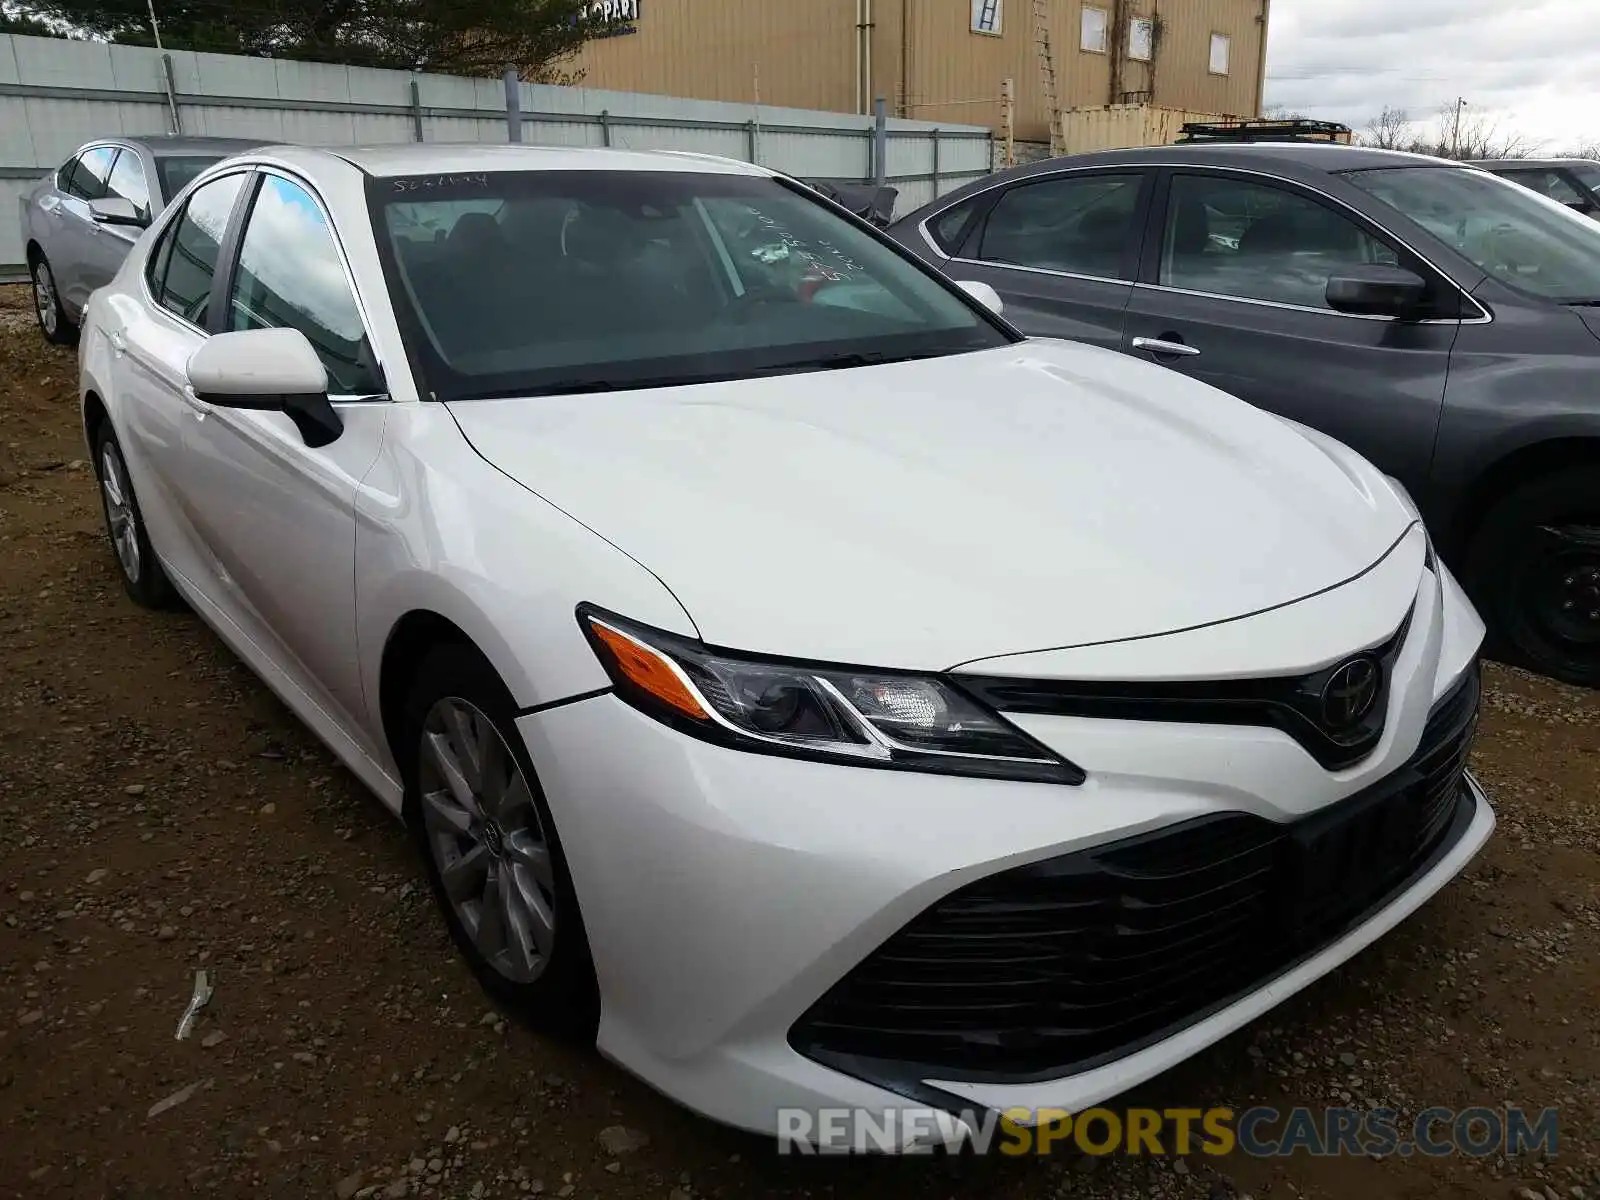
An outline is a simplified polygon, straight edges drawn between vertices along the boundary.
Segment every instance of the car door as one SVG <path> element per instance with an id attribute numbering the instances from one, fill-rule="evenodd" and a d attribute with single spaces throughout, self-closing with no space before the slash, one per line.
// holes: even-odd
<path id="1" fill-rule="evenodd" d="M 51 259 L 51 268 L 63 300 L 72 313 L 81 312 L 92 287 L 93 270 L 86 265 L 99 251 L 100 226 L 93 220 L 89 205 L 92 200 L 102 198 L 117 155 L 116 146 L 97 146 L 84 151 L 78 158 L 68 182 L 68 189 L 61 199 L 57 249 Z"/>
<path id="2" fill-rule="evenodd" d="M 942 266 L 953 279 L 987 282 L 1002 296 L 1006 318 L 1030 335 L 1073 339 L 1116 349 L 1121 343 L 1123 314 L 1130 297 L 1142 240 L 1152 172 L 1126 169 L 1075 171 L 1026 178 L 1002 189 L 984 211 L 972 213 L 951 259 Z"/>
<path id="3" fill-rule="evenodd" d="M 108 335 L 114 347 L 113 376 L 126 456 L 153 543 L 166 567 L 208 600 L 218 601 L 220 584 L 194 524 L 195 506 L 180 484 L 187 470 L 183 434 L 190 415 L 186 367 L 189 358 L 204 341 L 212 286 L 227 231 L 244 188 L 245 172 L 237 172 L 215 178 L 196 189 L 160 232 L 145 266 L 143 303 L 131 303 L 123 296 L 107 310 Z"/>
<path id="4" fill-rule="evenodd" d="M 37 187 L 32 194 L 33 206 L 25 235 L 38 242 L 48 260 L 53 264 L 60 256 L 63 232 L 69 210 L 65 203 L 78 159 L 75 154 Z"/>
<path id="5" fill-rule="evenodd" d="M 84 297 L 110 282 L 143 230 L 142 226 L 103 224 L 91 219 L 79 266 Z M 126 199 L 135 206 L 148 224 L 150 216 L 150 194 L 141 158 L 137 151 L 125 147 L 118 149 L 104 185 L 103 196 Z"/>
<path id="6" fill-rule="evenodd" d="M 214 562 L 228 617 L 322 707 L 338 713 L 348 729 L 365 710 L 360 683 L 354 608 L 355 497 L 361 479 L 376 459 L 389 406 L 367 337 L 365 319 L 334 230 L 321 202 L 305 182 L 265 169 L 255 177 L 242 225 L 219 278 L 208 327 L 215 333 L 271 327 L 296 328 L 307 336 L 327 370 L 331 398 L 345 426 L 341 435 L 326 447 L 310 448 L 285 414 L 208 405 L 187 391 L 182 463 L 175 477 L 201 542 Z"/>
<path id="7" fill-rule="evenodd" d="M 1315 427 L 1350 445 L 1414 489 L 1425 483 L 1442 408 L 1451 348 L 1460 327 L 1462 296 L 1441 274 L 1353 209 L 1304 187 L 1271 177 L 1215 169 L 1167 171 L 1156 202 L 1158 235 L 1149 240 L 1124 327 L 1127 351 L 1184 372 L 1270 411 Z M 1370 264 L 1401 265 L 1422 274 L 1430 286 L 1424 305 L 1444 316 L 1413 320 L 1342 314 L 1325 301 L 1328 278 L 1342 268 Z"/>

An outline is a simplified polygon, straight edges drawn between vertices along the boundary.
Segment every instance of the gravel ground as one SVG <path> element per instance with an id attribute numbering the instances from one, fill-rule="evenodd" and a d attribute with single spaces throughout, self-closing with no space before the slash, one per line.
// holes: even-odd
<path id="1" fill-rule="evenodd" d="M 0 1012 L 0 1197 L 171 1197 L 180 1195 L 698 1198 L 758 1195 L 857 1198 L 1231 1196 L 1600 1198 L 1600 1033 L 1600 697 L 1492 667 L 1476 767 L 1499 808 L 1500 832 L 1472 868 L 1396 933 L 1268 1017 L 1127 1098 L 1150 1106 L 1385 1104 L 1409 1114 L 1432 1105 L 1559 1107 L 1563 1142 L 1556 1159 L 1149 1159 L 779 1160 L 769 1143 L 715 1127 L 676 1107 L 591 1052 L 545 1041 L 489 1006 L 449 946 L 403 832 L 193 615 L 141 612 L 121 593 L 77 429 L 73 355 L 41 344 L 19 288 L 0 289 Z M 201 966 L 216 986 L 190 1041 L 176 1042 L 173 1030 Z"/>

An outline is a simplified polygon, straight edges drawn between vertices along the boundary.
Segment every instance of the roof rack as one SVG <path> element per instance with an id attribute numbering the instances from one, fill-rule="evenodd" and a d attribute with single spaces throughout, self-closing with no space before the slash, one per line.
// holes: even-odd
<path id="1" fill-rule="evenodd" d="M 1295 118 L 1291 119 L 1233 119 L 1210 122 L 1191 122 L 1183 125 L 1177 143 L 1200 142 L 1240 142 L 1273 141 L 1316 142 L 1350 145 L 1353 139 L 1352 129 L 1341 123 Z"/>

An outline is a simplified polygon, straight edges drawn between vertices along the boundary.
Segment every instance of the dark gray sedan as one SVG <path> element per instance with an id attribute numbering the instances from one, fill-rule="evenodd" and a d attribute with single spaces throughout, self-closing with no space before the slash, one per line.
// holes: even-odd
<path id="1" fill-rule="evenodd" d="M 1027 333 L 1086 341 L 1149 358 L 1339 438 L 1399 479 L 1415 497 L 1443 556 L 1462 576 L 1489 624 L 1500 653 L 1569 682 L 1600 686 L 1600 225 L 1549 199 L 1477 169 L 1414 155 L 1324 145 L 1252 144 L 1148 148 L 1057 159 L 988 177 L 901 219 L 891 235 L 956 279 L 987 282 L 1001 294 L 1009 318 Z"/>
<path id="2" fill-rule="evenodd" d="M 86 144 L 21 199 L 21 228 L 41 331 L 48 340 L 68 345 L 76 338 L 77 320 L 90 293 L 111 280 L 130 247 L 157 212 L 203 170 L 223 158 L 260 144 L 256 141 L 216 138 L 155 137 L 102 139 Z"/>

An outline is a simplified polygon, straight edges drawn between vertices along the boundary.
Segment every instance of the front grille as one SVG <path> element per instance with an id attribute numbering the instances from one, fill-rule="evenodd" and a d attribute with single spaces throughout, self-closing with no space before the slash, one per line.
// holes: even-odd
<path id="1" fill-rule="evenodd" d="M 995 875 L 956 891 L 924 912 L 846 975 L 795 1024 L 789 1038 L 797 1051 L 856 1073 L 916 1079 L 920 1070 L 950 1078 L 1026 1080 L 1073 1073 L 1164 1038 L 1277 976 L 1355 926 L 1442 854 L 1445 833 L 1466 808 L 1462 780 L 1480 701 L 1475 668 L 1433 711 L 1417 753 L 1398 773 L 1330 809 L 1286 826 L 1244 813 L 1213 816 Z"/>
<path id="2" fill-rule="evenodd" d="M 1409 613 L 1391 637 L 1355 658 L 1368 662 L 1377 674 L 1377 686 L 1366 711 L 1353 721 L 1334 721 L 1327 711 L 1328 691 L 1336 675 L 1352 663 L 1348 658 L 1307 675 L 1208 681 L 1149 682 L 1042 680 L 955 674 L 949 680 L 1001 713 L 1031 713 L 1109 719 L 1255 726 L 1282 730 L 1328 770 L 1343 770 L 1360 762 L 1375 750 L 1383 735 L 1389 685 L 1397 658 L 1406 643 L 1411 618 Z"/>

